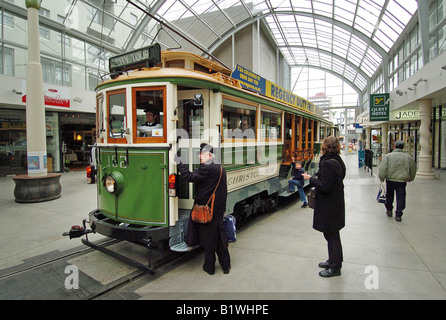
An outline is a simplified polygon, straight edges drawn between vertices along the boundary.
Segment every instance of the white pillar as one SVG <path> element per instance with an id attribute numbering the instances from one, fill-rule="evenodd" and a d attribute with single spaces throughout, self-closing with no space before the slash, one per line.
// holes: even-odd
<path id="1" fill-rule="evenodd" d="M 388 152 L 388 132 L 389 124 L 387 123 L 383 123 L 381 128 L 382 130 L 382 155 L 385 156 Z"/>
<path id="2" fill-rule="evenodd" d="M 44 97 L 42 67 L 40 61 L 39 15 L 40 1 L 36 0 L 27 0 L 25 1 L 28 12 L 28 58 L 26 84 L 26 126 L 28 175 L 33 176 L 43 176 L 47 174 L 46 161 L 47 157 L 46 144 L 45 114 L 44 103 Z"/>
<path id="3" fill-rule="evenodd" d="M 432 99 L 421 99 L 419 102 L 419 108 L 421 124 L 420 127 L 420 144 L 421 150 L 418 158 L 419 160 L 417 173 L 416 177 L 426 179 L 433 179 L 436 177 L 432 171 L 432 157 L 430 151 L 430 137 L 431 139 L 430 129 L 432 114 Z"/>

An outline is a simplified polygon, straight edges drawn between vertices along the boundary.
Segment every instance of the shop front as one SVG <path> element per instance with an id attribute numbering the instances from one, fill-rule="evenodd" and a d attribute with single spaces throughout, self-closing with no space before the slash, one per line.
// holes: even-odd
<path id="1" fill-rule="evenodd" d="M 79 169 L 83 169 L 90 164 L 90 152 L 91 146 L 95 141 L 95 115 L 87 113 L 65 113 L 53 111 L 46 111 L 45 116 L 46 124 L 47 168 L 47 172 L 59 172 Z M 0 177 L 18 175 L 27 173 L 26 111 L 22 109 L 2 109 L 0 111 Z"/>
<path id="2" fill-rule="evenodd" d="M 26 115 L 25 110 L 5 109 L 0 109 L 0 176 L 17 175 L 27 173 L 27 167 L 26 156 L 27 152 L 26 129 Z M 45 116 L 46 122 L 47 165 L 48 172 L 57 172 L 61 170 L 60 162 L 59 125 L 58 114 L 55 112 L 46 112 Z"/>

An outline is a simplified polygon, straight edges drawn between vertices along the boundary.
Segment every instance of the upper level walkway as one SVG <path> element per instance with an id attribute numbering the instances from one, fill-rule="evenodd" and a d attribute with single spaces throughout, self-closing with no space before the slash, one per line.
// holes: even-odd
<path id="1" fill-rule="evenodd" d="M 224 274 L 217 262 L 215 275 L 211 276 L 202 271 L 203 253 L 165 274 L 142 277 L 115 291 L 106 298 L 144 299 L 446 299 L 446 180 L 446 176 L 433 180 L 416 180 L 407 185 L 407 206 L 401 223 L 386 216 L 384 206 L 375 202 L 380 179 L 358 167 L 357 155 L 342 155 L 347 165 L 347 175 L 345 179 L 346 225 L 341 232 L 344 260 L 341 276 L 327 279 L 319 276 L 318 263 L 327 259 L 326 241 L 321 233 L 312 229 L 313 209 L 302 208 L 297 196 L 290 198 L 286 205 L 274 213 L 262 215 L 238 233 L 237 242 L 229 245 L 232 264 L 230 274 Z M 96 186 L 87 184 L 84 172 L 64 173 L 61 178 L 62 197 L 53 201 L 31 204 L 16 204 L 13 197 L 14 182 L 10 177 L 0 178 L 0 275 L 8 270 L 74 249 L 82 245 L 78 239 L 69 240 L 60 234 L 88 217 L 88 212 L 96 207 Z M 110 272 L 109 266 L 120 266 L 121 274 L 133 271 L 122 267 L 120 262 L 107 257 L 107 262 L 101 253 L 91 252 L 75 260 L 79 269 L 93 278 L 106 283 L 105 276 L 111 277 L 119 274 Z M 93 272 L 89 266 L 94 262 L 100 267 Z M 101 235 L 91 235 L 93 241 L 100 239 Z"/>

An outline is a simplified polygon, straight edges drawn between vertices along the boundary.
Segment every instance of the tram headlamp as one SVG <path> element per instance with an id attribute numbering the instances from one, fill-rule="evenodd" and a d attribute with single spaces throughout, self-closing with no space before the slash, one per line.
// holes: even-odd
<path id="1" fill-rule="evenodd" d="M 124 178 L 120 172 L 114 171 L 106 176 L 104 180 L 104 186 L 109 193 L 117 195 L 121 193 L 123 191 L 124 187 Z"/>

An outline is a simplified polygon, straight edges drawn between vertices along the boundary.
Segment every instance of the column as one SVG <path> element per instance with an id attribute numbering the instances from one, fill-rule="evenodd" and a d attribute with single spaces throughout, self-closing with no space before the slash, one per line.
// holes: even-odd
<path id="1" fill-rule="evenodd" d="M 42 68 L 40 60 L 39 16 L 38 12 L 40 8 L 40 0 L 26 0 L 25 2 L 28 14 L 28 59 L 26 85 L 27 89 L 26 110 L 27 163 L 28 174 L 21 175 L 13 177 L 15 184 L 14 193 L 15 201 L 21 203 L 29 203 L 53 200 L 61 197 L 60 173 L 47 173 L 46 127 L 45 122 L 44 98 Z"/>
<path id="2" fill-rule="evenodd" d="M 420 144 L 421 150 L 419 155 L 417 175 L 415 176 L 418 178 L 429 179 L 433 179 L 436 177 L 432 171 L 432 159 L 430 151 L 430 137 L 431 139 L 430 129 L 432 114 L 432 99 L 421 99 L 419 102 L 419 108 L 421 124 L 420 125 Z"/>
<path id="3" fill-rule="evenodd" d="M 370 150 L 371 148 L 371 134 L 372 128 L 370 127 L 366 127 L 366 134 L 365 145 L 365 149 L 366 149 Z"/>
<path id="4" fill-rule="evenodd" d="M 383 123 L 381 127 L 382 133 L 382 155 L 383 157 L 389 152 L 388 147 L 388 132 L 389 124 L 387 123 Z"/>
<path id="5" fill-rule="evenodd" d="M 47 156 L 46 145 L 45 118 L 43 82 L 42 67 L 40 61 L 39 13 L 40 5 L 40 1 L 36 0 L 25 0 L 28 13 L 28 58 L 26 83 L 27 97 L 26 101 L 27 151 L 28 175 L 33 176 L 43 176 L 47 174 L 46 161 Z"/>

